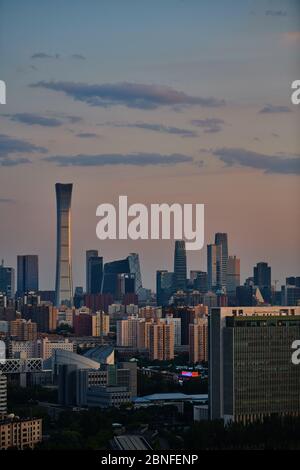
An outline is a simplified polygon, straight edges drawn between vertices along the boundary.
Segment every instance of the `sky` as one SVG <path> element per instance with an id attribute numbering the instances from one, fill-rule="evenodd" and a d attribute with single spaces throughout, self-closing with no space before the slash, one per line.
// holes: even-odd
<path id="1" fill-rule="evenodd" d="M 130 203 L 205 203 L 205 244 L 213 242 L 215 231 L 228 232 L 230 254 L 240 257 L 242 281 L 253 273 L 253 266 L 260 261 L 267 261 L 272 267 L 272 279 L 283 283 L 285 276 L 299 275 L 300 250 L 299 197 L 300 150 L 299 127 L 300 107 L 291 104 L 291 83 L 300 78 L 300 6 L 298 0 L 230 0 L 226 1 L 168 0 L 51 0 L 0 0 L 0 79 L 5 80 L 7 88 L 7 105 L 0 105 L 0 256 L 7 265 L 16 266 L 16 254 L 39 254 L 40 289 L 54 289 L 56 217 L 54 184 L 73 182 L 72 216 L 73 274 L 74 286 L 85 284 L 85 249 L 98 249 L 105 261 L 126 257 L 129 252 L 139 252 L 144 286 L 154 288 L 156 269 L 173 269 L 174 241 L 99 241 L 96 236 L 96 207 L 103 202 L 117 204 L 119 195 L 127 195 Z M 200 252 L 188 252 L 188 269 L 206 269 L 206 245 Z"/>

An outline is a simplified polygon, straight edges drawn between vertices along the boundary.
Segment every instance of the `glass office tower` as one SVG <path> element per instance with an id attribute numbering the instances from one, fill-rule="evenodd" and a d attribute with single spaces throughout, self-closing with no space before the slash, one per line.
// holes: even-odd
<path id="1" fill-rule="evenodd" d="M 57 213 L 57 247 L 56 270 L 56 283 L 55 287 L 56 297 L 56 305 L 58 306 L 62 304 L 71 305 L 73 297 L 72 276 L 71 238 L 71 208 L 72 184 L 62 184 L 58 183 L 55 185 L 56 191 Z"/>
<path id="2" fill-rule="evenodd" d="M 175 241 L 174 262 L 174 276 L 175 288 L 178 290 L 184 290 L 186 287 L 187 269 L 186 262 L 186 258 L 185 241 Z"/>

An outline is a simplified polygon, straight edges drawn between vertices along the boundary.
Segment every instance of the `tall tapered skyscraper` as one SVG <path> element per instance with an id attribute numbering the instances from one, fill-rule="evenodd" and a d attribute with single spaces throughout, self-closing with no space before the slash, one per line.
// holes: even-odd
<path id="1" fill-rule="evenodd" d="M 179 241 L 175 241 L 174 262 L 174 276 L 175 288 L 178 290 L 184 290 L 186 287 L 187 272 L 186 257 L 185 241 Z"/>
<path id="2" fill-rule="evenodd" d="M 55 186 L 56 192 L 57 214 L 57 246 L 56 269 L 56 283 L 55 287 L 56 295 L 56 306 L 63 304 L 71 305 L 73 297 L 72 274 L 71 238 L 71 208 L 72 184 L 63 184 L 57 183 Z"/>

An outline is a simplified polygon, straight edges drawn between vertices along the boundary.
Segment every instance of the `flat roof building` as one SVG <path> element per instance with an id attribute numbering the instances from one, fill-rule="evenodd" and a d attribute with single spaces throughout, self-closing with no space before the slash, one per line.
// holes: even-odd
<path id="1" fill-rule="evenodd" d="M 6 450 L 10 448 L 16 448 L 19 450 L 27 449 L 28 448 L 33 449 L 38 443 L 42 441 L 42 419 L 38 418 L 20 418 L 8 415 L 10 416 L 0 420 L 0 450 Z"/>
<path id="2" fill-rule="evenodd" d="M 259 420 L 272 414 L 285 415 L 300 415 L 300 367 L 292 363 L 292 343 L 300 338 L 300 307 L 271 306 L 262 307 L 224 307 L 212 309 L 209 318 L 209 413 L 210 419 L 223 419 L 227 421 L 239 421 L 243 422 Z"/>

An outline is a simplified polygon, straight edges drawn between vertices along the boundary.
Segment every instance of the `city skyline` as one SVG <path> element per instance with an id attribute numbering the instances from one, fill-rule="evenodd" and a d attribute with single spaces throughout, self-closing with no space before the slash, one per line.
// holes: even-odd
<path id="1" fill-rule="evenodd" d="M 156 269 L 172 269 L 172 245 L 168 242 L 98 242 L 95 232 L 97 204 L 104 202 L 115 204 L 120 194 L 127 194 L 130 203 L 205 203 L 205 245 L 219 230 L 230 234 L 230 250 L 241 259 L 242 278 L 250 276 L 250 267 L 261 259 L 271 264 L 276 277 L 283 282 L 282 265 L 288 275 L 296 273 L 300 260 L 298 244 L 300 234 L 299 219 L 299 142 L 298 137 L 299 107 L 291 104 L 291 84 L 299 75 L 299 10 L 297 1 L 265 0 L 248 0 L 244 2 L 207 2 L 172 0 L 147 2 L 134 0 L 105 2 L 55 1 L 46 3 L 30 0 L 25 5 L 15 0 L 0 0 L 0 27 L 1 77 L 7 84 L 7 105 L 1 105 L 0 166 L 0 218 L 5 221 L 0 234 L 0 243 L 6 264 L 15 265 L 15 253 L 40 253 L 42 288 L 53 284 L 55 237 L 53 230 L 56 218 L 52 190 L 56 182 L 66 183 L 72 181 L 76 189 L 73 201 L 73 263 L 74 285 L 84 285 L 84 275 L 81 271 L 86 249 L 97 249 L 106 260 L 122 258 L 131 252 L 140 252 L 145 284 L 153 288 Z M 187 253 L 190 269 L 205 269 L 206 249 L 198 253 Z M 158 267 L 153 251 L 165 262 Z"/>
<path id="2" fill-rule="evenodd" d="M 260 450 L 300 449 L 300 145 L 300 0 L 0 0 L 0 447 L 12 462 L 16 450 L 37 450 L 26 454 L 41 460 L 42 451 L 68 451 L 77 458 L 86 449 L 100 464 L 196 464 L 202 461 L 204 451 Z"/>
<path id="3" fill-rule="evenodd" d="M 174 276 L 173 283 L 180 289 L 183 285 L 183 273 L 186 273 L 186 280 L 189 279 L 190 273 L 200 271 L 207 273 L 208 290 L 215 290 L 227 284 L 228 272 L 227 263 L 230 258 L 237 258 L 239 265 L 240 286 L 249 278 L 255 278 L 259 266 L 267 266 L 269 279 L 268 283 L 277 287 L 278 283 L 283 285 L 288 277 L 297 276 L 297 272 L 281 274 L 279 280 L 277 275 L 271 277 L 271 268 L 265 260 L 256 260 L 254 265 L 247 268 L 248 276 L 241 276 L 240 265 L 241 257 L 228 248 L 228 234 L 224 232 L 216 232 L 214 236 L 215 244 L 207 243 L 202 251 L 207 251 L 207 257 L 205 266 L 202 265 L 196 269 L 191 268 L 187 261 L 188 253 L 185 248 L 185 241 L 169 239 L 168 243 L 173 245 L 173 255 L 172 264 L 174 269 L 169 270 L 167 266 L 157 267 L 154 273 L 151 285 L 144 283 L 144 287 L 149 288 L 153 291 L 157 291 L 156 273 L 164 270 Z M 64 263 L 67 263 L 67 270 L 68 280 L 65 287 L 69 294 L 65 300 L 72 301 L 74 288 L 81 287 L 89 294 L 91 279 L 88 273 L 90 260 L 98 264 L 101 260 L 101 280 L 105 273 L 105 263 L 110 264 L 119 263 L 116 257 L 108 260 L 99 256 L 99 250 L 89 248 L 82 251 L 85 257 L 81 269 L 82 284 L 73 283 L 72 256 L 73 258 L 71 239 L 73 238 L 72 231 L 71 199 L 73 188 L 73 183 L 67 184 L 56 183 L 55 188 L 57 203 L 56 209 L 57 213 L 56 228 L 57 233 L 56 248 L 56 272 L 54 286 L 44 285 L 38 289 L 34 288 L 28 290 L 54 290 L 56 294 L 56 305 L 61 305 L 59 291 L 61 282 L 65 283 L 65 279 L 60 280 L 60 272 L 58 268 L 61 263 L 61 249 L 66 249 Z M 3 266 L 14 269 L 14 275 L 18 282 L 16 292 L 24 293 L 27 289 L 19 289 L 22 282 L 25 286 L 27 281 L 19 267 L 21 262 L 34 259 L 34 274 L 35 278 L 32 282 L 36 286 L 40 285 L 40 266 L 39 253 L 21 254 L 16 253 L 17 262 L 15 266 L 4 262 L 4 257 L 2 257 Z M 132 257 L 137 257 L 137 263 L 140 270 L 139 253 L 127 253 L 128 272 L 134 272 L 134 266 L 130 266 L 134 262 Z M 137 273 L 137 292 L 141 285 L 141 279 L 146 271 L 141 263 L 141 272 Z M 61 211 L 66 212 L 64 220 L 68 227 L 63 226 L 62 230 L 66 229 L 66 234 L 61 234 Z M 62 237 L 67 245 L 60 248 Z M 114 243 L 121 243 L 117 239 Z M 258 283 L 253 283 L 257 286 L 262 284 Z M 160 239 L 157 243 L 163 243 Z M 95 273 L 99 272 L 97 267 Z M 221 255 L 224 251 L 225 256 Z"/>

